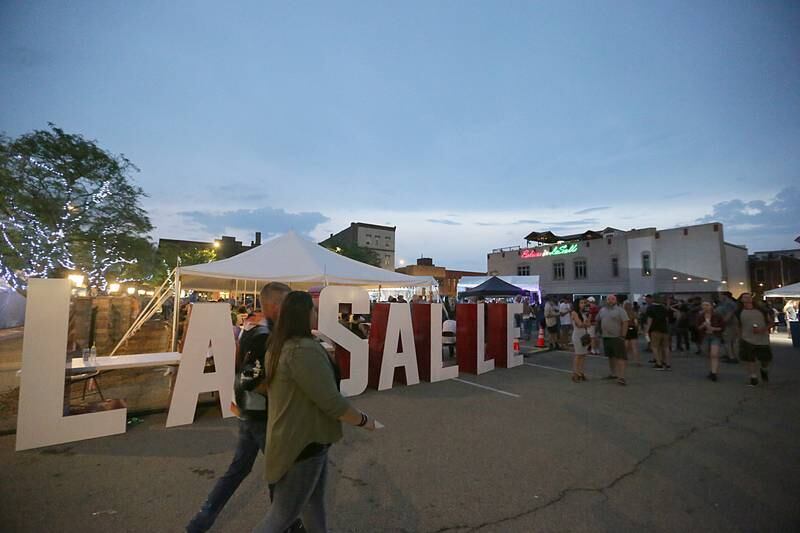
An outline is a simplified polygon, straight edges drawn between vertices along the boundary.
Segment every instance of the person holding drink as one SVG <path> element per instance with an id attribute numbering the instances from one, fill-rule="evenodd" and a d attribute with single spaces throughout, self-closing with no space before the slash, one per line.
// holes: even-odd
<path id="1" fill-rule="evenodd" d="M 751 293 L 743 293 L 740 297 L 741 308 L 738 313 L 741 335 L 739 353 L 741 360 L 747 363 L 750 376 L 749 384 L 752 388 L 760 384 L 756 371 L 757 366 L 756 359 L 760 364 L 761 381 L 765 383 L 769 381 L 768 367 L 772 359 L 769 334 L 773 323 L 768 318 L 768 314 L 765 309 L 755 304 Z"/>

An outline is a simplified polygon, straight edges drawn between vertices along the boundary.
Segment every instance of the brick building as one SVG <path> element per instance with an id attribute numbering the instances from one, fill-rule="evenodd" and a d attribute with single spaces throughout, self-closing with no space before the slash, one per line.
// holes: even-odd
<path id="1" fill-rule="evenodd" d="M 460 279 L 465 276 L 485 276 L 486 272 L 477 272 L 457 270 L 450 270 L 444 267 L 434 265 L 432 258 L 418 258 L 416 264 L 395 269 L 397 272 L 414 276 L 431 276 L 438 282 L 440 296 L 446 296 L 455 297 L 457 293 L 457 286 Z"/>
<path id="2" fill-rule="evenodd" d="M 754 293 L 761 297 L 765 291 L 795 283 L 800 282 L 800 249 L 783 250 L 755 252 L 748 257 L 748 263 L 750 279 L 750 284 Z"/>

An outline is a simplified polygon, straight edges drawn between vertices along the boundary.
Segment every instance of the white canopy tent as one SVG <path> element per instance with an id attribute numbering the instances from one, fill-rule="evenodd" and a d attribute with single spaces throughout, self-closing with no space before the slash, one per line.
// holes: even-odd
<path id="1" fill-rule="evenodd" d="M 800 298 L 800 282 L 792 284 L 783 287 L 772 289 L 765 292 L 764 295 L 767 298 Z"/>
<path id="2" fill-rule="evenodd" d="M 255 292 L 264 284 L 275 281 L 286 283 L 293 288 L 302 289 L 317 285 L 350 285 L 368 288 L 387 287 L 428 287 L 437 286 L 433 277 L 410 276 L 365 264 L 335 253 L 290 231 L 247 251 L 230 258 L 203 264 L 179 267 L 178 278 L 183 289 L 236 291 L 246 288 L 246 292 Z"/>
<path id="3" fill-rule="evenodd" d="M 291 288 L 303 290 L 316 286 L 335 285 L 347 285 L 374 288 L 428 287 L 432 292 L 439 287 L 434 278 L 429 276 L 410 276 L 365 264 L 337 254 L 290 231 L 247 251 L 227 259 L 196 265 L 177 267 L 156 293 L 111 353 L 111 355 L 153 315 L 170 294 L 174 294 L 175 301 L 173 317 L 172 347 L 176 347 L 180 303 L 179 296 L 182 289 L 192 289 L 206 291 L 225 291 L 255 295 L 268 282 L 280 282 L 288 284 Z"/>

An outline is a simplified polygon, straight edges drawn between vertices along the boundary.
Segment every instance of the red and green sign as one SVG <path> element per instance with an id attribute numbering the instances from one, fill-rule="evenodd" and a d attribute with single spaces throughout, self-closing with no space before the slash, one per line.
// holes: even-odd
<path id="1" fill-rule="evenodd" d="M 578 243 L 574 243 L 570 244 L 563 244 L 554 246 L 550 248 L 530 249 L 523 250 L 521 253 L 521 257 L 526 259 L 558 255 L 564 255 L 576 253 L 578 250 Z"/>

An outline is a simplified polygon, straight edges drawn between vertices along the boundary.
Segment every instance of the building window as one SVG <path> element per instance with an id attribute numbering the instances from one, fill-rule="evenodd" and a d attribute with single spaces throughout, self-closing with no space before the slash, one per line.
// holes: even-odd
<path id="1" fill-rule="evenodd" d="M 765 270 L 762 268 L 758 268 L 756 269 L 755 270 L 755 281 L 758 282 L 765 282 Z"/>
<path id="2" fill-rule="evenodd" d="M 577 281 L 577 279 L 586 279 L 587 275 L 587 264 L 585 259 L 574 260 L 574 277 Z"/>
<path id="3" fill-rule="evenodd" d="M 523 266 L 518 266 L 517 269 L 517 275 L 520 276 L 529 276 L 530 274 L 530 267 L 529 265 L 525 265 Z"/>
<path id="4" fill-rule="evenodd" d="M 612 257 L 611 260 L 611 273 L 612 277 L 619 277 L 619 262 L 617 257 Z"/>
<path id="5" fill-rule="evenodd" d="M 683 230 L 683 234 L 684 236 L 688 236 L 688 228 L 684 228 Z"/>
<path id="6" fill-rule="evenodd" d="M 565 272 L 565 265 L 562 261 L 557 263 L 553 263 L 553 280 L 563 280 Z"/>
<path id="7" fill-rule="evenodd" d="M 642 276 L 652 276 L 651 257 L 649 251 L 642 254 Z"/>

